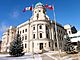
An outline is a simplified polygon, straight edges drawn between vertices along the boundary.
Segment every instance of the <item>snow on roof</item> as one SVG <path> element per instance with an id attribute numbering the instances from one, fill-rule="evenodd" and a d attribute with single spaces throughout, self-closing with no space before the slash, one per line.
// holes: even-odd
<path id="1" fill-rule="evenodd" d="M 70 34 L 69 36 L 71 39 L 70 38 L 71 42 L 75 42 L 80 41 L 80 31 L 78 31 L 78 32 L 74 34 Z"/>

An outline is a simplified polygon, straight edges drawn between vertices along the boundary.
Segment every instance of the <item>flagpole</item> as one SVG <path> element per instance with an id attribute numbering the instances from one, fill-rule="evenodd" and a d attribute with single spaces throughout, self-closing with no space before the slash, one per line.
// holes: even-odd
<path id="1" fill-rule="evenodd" d="M 56 22 L 54 22 L 55 26 L 55 31 L 57 43 L 57 47 L 59 52 L 59 60 L 61 60 L 61 59 L 60 56 L 61 58 L 60 54 L 59 43 L 58 37 L 57 34 L 58 36 L 57 32 L 57 28 L 56 17 L 55 10 L 53 10 L 54 21 Z M 53 7 L 54 9 L 54 4 Z"/>

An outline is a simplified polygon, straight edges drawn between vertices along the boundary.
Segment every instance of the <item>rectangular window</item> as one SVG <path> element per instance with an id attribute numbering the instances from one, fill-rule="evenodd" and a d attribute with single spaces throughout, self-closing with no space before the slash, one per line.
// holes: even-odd
<path id="1" fill-rule="evenodd" d="M 27 32 L 27 29 L 25 29 L 25 32 Z"/>
<path id="2" fill-rule="evenodd" d="M 35 39 L 35 34 L 33 34 L 33 38 Z"/>

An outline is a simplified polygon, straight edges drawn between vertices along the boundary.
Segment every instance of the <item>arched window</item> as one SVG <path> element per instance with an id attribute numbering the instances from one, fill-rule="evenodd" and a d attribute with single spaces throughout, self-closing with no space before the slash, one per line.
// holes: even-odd
<path id="1" fill-rule="evenodd" d="M 35 12 L 36 14 L 36 11 Z"/>
<path id="2" fill-rule="evenodd" d="M 24 29 L 23 32 L 24 34 Z"/>
<path id="3" fill-rule="evenodd" d="M 25 44 L 25 48 L 27 48 L 27 44 Z"/>
<path id="4" fill-rule="evenodd" d="M 41 12 L 41 10 L 38 11 Z"/>
<path id="5" fill-rule="evenodd" d="M 33 30 L 35 30 L 35 26 L 34 25 Z"/>
<path id="6" fill-rule="evenodd" d="M 21 35 L 21 30 L 20 33 Z"/>
<path id="7" fill-rule="evenodd" d="M 42 38 L 42 33 L 40 33 L 40 38 Z"/>
<path id="8" fill-rule="evenodd" d="M 48 34 L 46 34 L 46 37 L 49 38 Z"/>
<path id="9" fill-rule="evenodd" d="M 35 34 L 33 34 L 33 38 L 35 39 Z"/>
<path id="10" fill-rule="evenodd" d="M 22 40 L 24 40 L 24 36 L 22 36 Z"/>
<path id="11" fill-rule="evenodd" d="M 46 30 L 48 30 L 48 27 L 46 25 Z"/>
<path id="12" fill-rule="evenodd" d="M 25 35 L 25 40 L 27 40 L 27 35 Z"/>
<path id="13" fill-rule="evenodd" d="M 27 29 L 25 29 L 25 32 L 27 32 Z"/>
<path id="14" fill-rule="evenodd" d="M 39 28 L 42 29 L 42 25 L 40 25 Z"/>
<path id="15" fill-rule="evenodd" d="M 50 41 L 49 43 L 49 48 L 50 46 Z"/>

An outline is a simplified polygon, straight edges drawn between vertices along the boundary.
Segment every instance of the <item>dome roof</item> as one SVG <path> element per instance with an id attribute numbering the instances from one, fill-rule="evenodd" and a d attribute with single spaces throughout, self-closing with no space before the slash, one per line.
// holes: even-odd
<path id="1" fill-rule="evenodd" d="M 44 5 L 40 2 L 36 4 L 35 7 L 42 6 Z"/>

